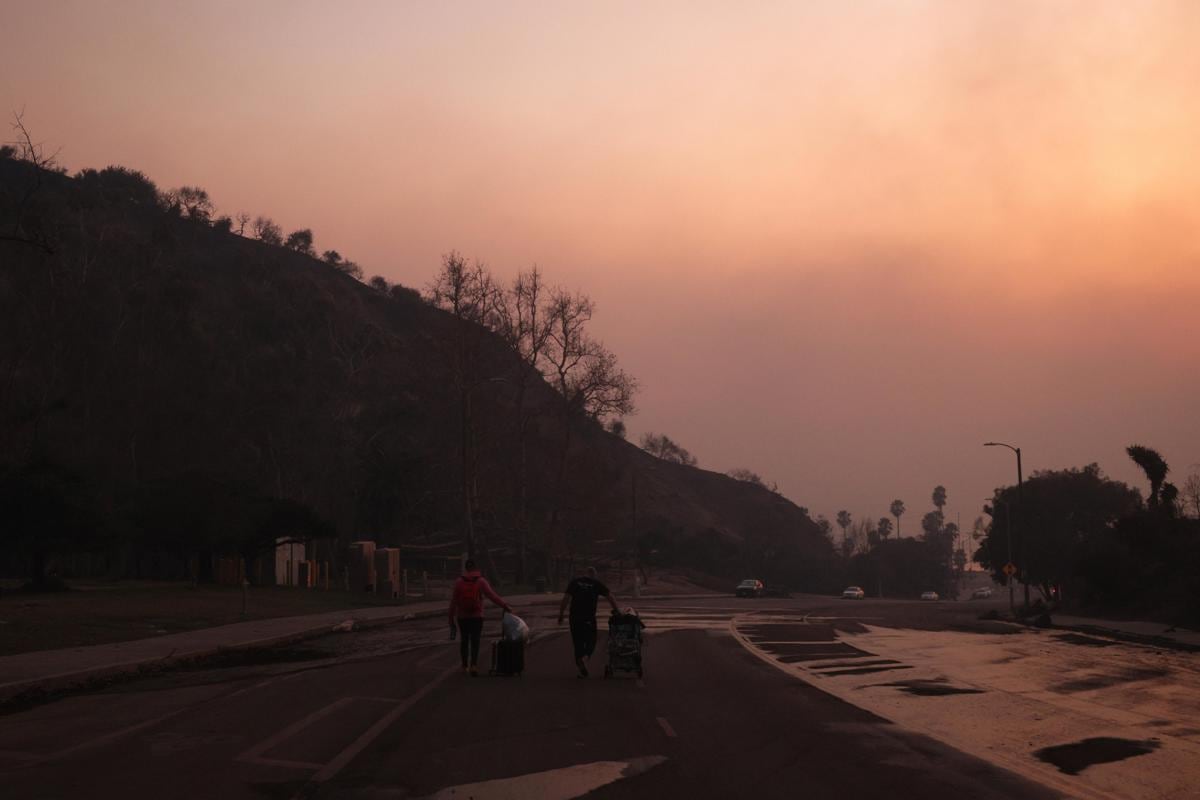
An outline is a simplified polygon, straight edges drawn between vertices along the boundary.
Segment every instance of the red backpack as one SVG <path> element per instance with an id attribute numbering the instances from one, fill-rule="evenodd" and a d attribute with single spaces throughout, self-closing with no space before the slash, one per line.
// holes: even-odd
<path id="1" fill-rule="evenodd" d="M 459 616 L 467 616 L 472 615 L 482 610 L 482 596 L 481 576 L 477 575 L 461 576 L 455 589 L 456 601 L 456 609 Z"/>

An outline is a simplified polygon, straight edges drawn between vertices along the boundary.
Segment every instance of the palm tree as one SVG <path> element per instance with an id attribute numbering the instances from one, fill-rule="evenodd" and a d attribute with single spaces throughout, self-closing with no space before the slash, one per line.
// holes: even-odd
<path id="1" fill-rule="evenodd" d="M 877 530 L 880 538 L 883 541 L 887 541 L 892 529 L 892 521 L 886 516 L 879 519 L 877 526 Z"/>
<path id="2" fill-rule="evenodd" d="M 943 512 L 943 509 L 947 501 L 947 493 L 945 487 L 941 485 L 937 485 L 932 492 L 932 501 L 939 512 Z"/>
<path id="3" fill-rule="evenodd" d="M 897 539 L 901 538 L 900 516 L 906 511 L 904 501 L 897 499 L 891 503 L 890 512 L 896 519 L 896 529 Z"/>
<path id="4" fill-rule="evenodd" d="M 843 531 L 843 546 L 844 548 L 847 537 L 847 530 L 852 521 L 850 513 L 845 510 L 839 510 L 836 516 L 836 521 Z"/>
<path id="5" fill-rule="evenodd" d="M 1127 447 L 1127 453 L 1134 462 L 1144 471 L 1150 483 L 1149 507 L 1153 508 L 1159 505 L 1161 488 L 1169 471 L 1168 465 L 1159 453 L 1153 449 L 1136 444 Z"/>

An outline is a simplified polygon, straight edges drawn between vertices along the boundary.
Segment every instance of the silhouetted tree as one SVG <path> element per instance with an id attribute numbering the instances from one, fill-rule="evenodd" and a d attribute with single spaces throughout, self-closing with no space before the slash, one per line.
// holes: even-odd
<path id="1" fill-rule="evenodd" d="M 1017 510 L 1017 486 L 998 487 L 991 502 L 983 509 L 992 518 L 986 536 L 974 559 L 991 571 L 996 581 L 1005 582 L 1006 578 L 1001 570 L 1009 559 L 1009 514 L 1020 513 L 1025 531 L 1012 539 L 1012 558 L 1029 584 L 1041 587 L 1044 596 L 1049 598 L 1052 586 L 1068 586 L 1078 572 L 1078 563 L 1089 541 L 1097 540 L 1120 519 L 1136 511 L 1141 505 L 1140 493 L 1123 483 L 1107 478 L 1096 463 L 1080 469 L 1036 472 L 1024 482 L 1021 492 L 1024 512 Z"/>
<path id="2" fill-rule="evenodd" d="M 689 466 L 694 466 L 698 463 L 696 458 L 686 449 L 674 441 L 665 434 L 656 434 L 652 432 L 648 432 L 642 436 L 640 445 L 643 450 L 663 460 Z"/>
<path id="3" fill-rule="evenodd" d="M 281 227 L 268 217 L 263 216 L 259 216 L 254 219 L 252 227 L 255 236 L 258 240 L 270 245 L 280 246 L 283 242 Z"/>
<path id="4" fill-rule="evenodd" d="M 244 211 L 243 212 L 239 212 L 235 218 L 238 227 L 237 230 L 237 235 L 244 236 L 247 225 L 249 225 L 251 221 L 251 215 Z"/>
<path id="5" fill-rule="evenodd" d="M 602 423 L 611 416 L 626 416 L 634 412 L 633 398 L 637 388 L 636 380 L 619 368 L 614 354 L 589 335 L 588 328 L 595 310 L 592 300 L 581 293 L 555 289 L 549 295 L 544 311 L 549 329 L 542 358 L 543 373 L 557 393 L 561 437 L 549 526 L 553 551 L 564 551 L 559 526 L 561 509 L 566 497 L 569 459 L 573 432 L 578 423 L 586 421 Z"/>
<path id="6" fill-rule="evenodd" d="M 892 531 L 892 523 L 890 518 L 886 517 L 881 517 L 877 524 L 877 530 L 882 541 L 887 541 Z"/>
<path id="7" fill-rule="evenodd" d="M 376 275 L 372 277 L 368 283 L 369 286 L 377 291 L 385 294 L 389 292 L 390 286 L 388 282 L 384 277 Z"/>
<path id="8" fill-rule="evenodd" d="M 944 507 L 947 501 L 947 494 L 944 486 L 938 485 L 933 490 L 931 499 L 936 509 L 944 514 Z"/>
<path id="9" fill-rule="evenodd" d="M 890 512 L 896 520 L 896 533 L 897 539 L 901 538 L 901 522 L 900 518 L 904 514 L 906 510 L 904 502 L 900 498 L 892 501 L 890 508 Z"/>
<path id="10" fill-rule="evenodd" d="M 837 523 L 843 532 L 842 550 L 844 555 L 848 555 L 847 548 L 848 537 L 847 530 L 852 521 L 851 514 L 846 510 L 838 510 L 836 517 Z"/>
<path id="11" fill-rule="evenodd" d="M 311 256 L 315 254 L 313 246 L 314 238 L 311 229 L 298 229 L 289 234 L 285 242 L 285 246 L 300 253 Z"/>
<path id="12" fill-rule="evenodd" d="M 1129 456 L 1145 473 L 1150 484 L 1150 493 L 1147 502 L 1152 509 L 1158 507 L 1160 500 L 1160 490 L 1169 470 L 1167 463 L 1156 450 L 1137 444 L 1127 447 L 1126 451 Z"/>
<path id="13" fill-rule="evenodd" d="M 1190 506 L 1192 515 L 1200 520 L 1200 474 L 1196 473 L 1190 473 L 1185 480 L 1183 485 L 1182 492 L 1183 500 L 1185 507 Z"/>
<path id="14" fill-rule="evenodd" d="M 191 220 L 201 222 L 208 222 L 215 207 L 206 190 L 199 187 L 183 186 L 176 189 L 170 190 L 164 194 L 162 201 L 165 208 L 172 213 L 181 214 Z"/>
<path id="15" fill-rule="evenodd" d="M 229 216 L 222 215 L 216 218 L 213 222 L 214 229 L 223 233 L 232 233 L 233 221 Z"/>
<path id="16" fill-rule="evenodd" d="M 35 211 L 43 188 L 46 174 L 61 171 L 57 161 L 57 152 L 47 155 L 42 145 L 34 142 L 23 120 L 23 113 L 14 112 L 11 126 L 17 138 L 10 146 L 10 160 L 21 162 L 25 168 L 21 172 L 21 186 L 4 187 L 7 193 L 12 191 L 11 203 L 4 204 L 11 207 L 11 218 L 4 231 L 0 231 L 0 241 L 36 247 L 51 256 L 55 252 L 50 231 L 37 223 Z"/>
<path id="17" fill-rule="evenodd" d="M 753 471 L 745 468 L 735 468 L 726 473 L 731 477 L 737 480 L 753 483 L 774 493 L 779 494 L 778 484 L 773 481 L 767 483 L 760 475 Z"/>
<path id="18" fill-rule="evenodd" d="M 427 299 L 433 305 L 449 312 L 456 321 L 451 350 L 451 359 L 459 409 L 459 436 L 460 488 L 462 495 L 464 545 L 470 557 L 474 557 L 476 546 L 475 518 L 478 505 L 478 484 L 477 421 L 475 411 L 475 394 L 482 383 L 493 376 L 485 375 L 480 350 L 486 330 L 494 321 L 499 292 L 490 271 L 480 262 L 471 265 L 455 250 L 443 257 L 441 269 L 427 291 Z"/>
<path id="19" fill-rule="evenodd" d="M 1180 495 L 1179 489 L 1172 482 L 1164 482 L 1160 489 L 1160 507 L 1170 515 L 1175 516 L 1181 513 L 1181 505 L 1179 501 Z"/>
<path id="20" fill-rule="evenodd" d="M 622 418 L 614 418 L 609 421 L 607 428 L 610 433 L 619 437 L 625 439 L 627 435 L 626 425 Z"/>

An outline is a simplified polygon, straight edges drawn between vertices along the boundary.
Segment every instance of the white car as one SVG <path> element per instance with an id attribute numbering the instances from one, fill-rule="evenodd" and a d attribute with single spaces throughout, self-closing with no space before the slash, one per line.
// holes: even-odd
<path id="1" fill-rule="evenodd" d="M 991 597 L 993 593 L 991 587 L 982 587 L 974 590 L 971 596 L 972 599 L 987 599 Z"/>
<path id="2" fill-rule="evenodd" d="M 923 601 L 937 601 L 940 599 L 938 593 L 931 591 L 926 591 L 921 594 L 920 599 Z"/>
<path id="3" fill-rule="evenodd" d="M 843 591 L 842 596 L 843 599 L 865 599 L 865 592 L 861 587 L 855 586 L 850 586 Z"/>

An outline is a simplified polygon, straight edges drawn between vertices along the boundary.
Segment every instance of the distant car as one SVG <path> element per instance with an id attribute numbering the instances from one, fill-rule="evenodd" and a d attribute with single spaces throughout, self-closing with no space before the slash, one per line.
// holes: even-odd
<path id="1" fill-rule="evenodd" d="M 971 599 L 989 599 L 992 595 L 992 589 L 989 587 L 982 587 L 976 589 L 972 592 Z"/>
<path id="2" fill-rule="evenodd" d="M 765 591 L 765 586 L 763 581 L 755 579 L 745 579 L 735 588 L 735 595 L 738 597 L 761 597 Z"/>
<path id="3" fill-rule="evenodd" d="M 855 586 L 850 586 L 845 589 L 842 594 L 842 599 L 865 599 L 865 592 L 861 587 Z"/>
<path id="4" fill-rule="evenodd" d="M 940 598 L 937 592 L 931 591 L 926 591 L 921 594 L 920 599 L 923 601 L 938 601 Z"/>

